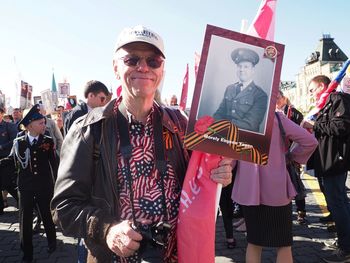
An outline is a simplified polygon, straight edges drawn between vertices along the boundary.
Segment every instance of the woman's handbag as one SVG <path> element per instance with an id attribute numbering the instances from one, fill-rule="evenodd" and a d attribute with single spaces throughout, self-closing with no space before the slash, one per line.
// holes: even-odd
<path id="1" fill-rule="evenodd" d="M 295 195 L 295 200 L 301 200 L 305 198 L 306 196 L 306 190 L 304 185 L 300 177 L 300 169 L 299 164 L 298 164 L 291 160 L 290 155 L 290 150 L 288 141 L 286 139 L 286 134 L 279 116 L 276 112 L 275 114 L 278 121 L 283 141 L 285 142 L 288 150 L 286 154 L 286 166 L 292 183 L 297 193 L 296 197 Z"/>

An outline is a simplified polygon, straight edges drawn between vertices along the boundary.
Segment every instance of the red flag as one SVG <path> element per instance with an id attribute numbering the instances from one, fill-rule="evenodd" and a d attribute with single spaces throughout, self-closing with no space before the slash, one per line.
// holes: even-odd
<path id="1" fill-rule="evenodd" d="M 182 89 L 181 99 L 180 101 L 180 105 L 179 105 L 181 110 L 185 110 L 186 108 L 187 99 L 188 89 L 189 72 L 189 68 L 187 63 L 186 73 L 184 77 Z"/>
<path id="2" fill-rule="evenodd" d="M 121 85 L 117 87 L 119 88 L 116 89 L 117 98 L 119 98 L 121 95 L 122 90 L 122 86 Z"/>
<path id="3" fill-rule="evenodd" d="M 177 230 L 178 261 L 181 263 L 193 262 L 194 263 L 211 263 L 215 261 L 215 199 L 217 184 L 210 179 L 210 171 L 218 166 L 221 157 L 216 155 L 193 151 L 191 157 L 187 170 L 181 193 Z"/>
<path id="4" fill-rule="evenodd" d="M 253 22 L 248 30 L 247 34 L 269 40 L 273 41 L 274 39 L 275 23 L 275 15 L 276 1 L 278 0 L 262 0 L 259 10 Z"/>
<path id="5" fill-rule="evenodd" d="M 195 78 L 197 78 L 198 70 L 200 60 L 200 56 L 196 51 L 195 53 L 195 67 L 194 65 L 195 73 Z"/>

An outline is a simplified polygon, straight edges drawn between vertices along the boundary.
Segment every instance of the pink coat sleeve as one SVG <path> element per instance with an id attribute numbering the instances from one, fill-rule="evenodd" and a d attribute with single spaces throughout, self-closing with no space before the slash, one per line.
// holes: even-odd
<path id="1" fill-rule="evenodd" d="M 305 164 L 316 148 L 318 143 L 314 135 L 310 133 L 305 129 L 299 126 L 287 118 L 283 114 L 279 114 L 281 121 L 286 133 L 286 138 L 294 142 L 291 147 L 291 156 L 293 160 L 301 164 Z"/>

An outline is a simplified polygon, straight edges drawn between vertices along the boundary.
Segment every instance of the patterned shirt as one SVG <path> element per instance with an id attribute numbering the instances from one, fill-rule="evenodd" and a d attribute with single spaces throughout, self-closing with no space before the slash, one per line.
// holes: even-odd
<path id="1" fill-rule="evenodd" d="M 161 175 L 155 166 L 154 132 L 152 123 L 154 110 L 159 110 L 155 104 L 147 118 L 145 125 L 136 121 L 132 115 L 128 112 L 129 130 L 130 142 L 132 146 L 132 155 L 129 162 L 130 171 L 132 175 L 133 202 L 135 215 L 137 219 L 148 219 L 155 223 L 165 221 L 164 214 L 162 189 L 160 183 Z M 167 164 L 167 168 L 164 180 L 164 189 L 166 205 L 166 212 L 171 228 L 165 247 L 166 249 L 165 262 L 177 262 L 176 239 L 176 226 L 181 188 L 177 177 L 166 156 Z M 119 152 L 116 157 L 118 161 L 118 167 L 117 176 L 120 207 L 121 207 L 121 220 L 132 219 L 132 210 L 130 200 L 130 193 L 128 185 L 126 161 Z M 116 262 L 141 262 L 139 257 L 136 252 L 135 255 L 125 258 L 117 257 Z M 117 99 L 115 110 L 121 101 Z"/>

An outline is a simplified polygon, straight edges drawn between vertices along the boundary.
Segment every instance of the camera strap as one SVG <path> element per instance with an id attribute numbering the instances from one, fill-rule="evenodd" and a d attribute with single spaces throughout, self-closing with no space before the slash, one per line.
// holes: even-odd
<path id="1" fill-rule="evenodd" d="M 162 199 L 163 209 L 164 221 L 168 222 L 168 217 L 166 205 L 165 189 L 164 184 L 164 180 L 166 175 L 167 167 L 164 150 L 163 136 L 162 129 L 163 129 L 162 122 L 162 118 L 161 113 L 157 107 L 154 107 L 152 118 L 153 122 L 153 132 L 155 155 L 155 165 L 160 174 L 160 185 L 162 193 Z M 117 121 L 120 138 L 120 149 L 121 155 L 125 158 L 126 162 L 127 182 L 129 190 L 129 195 L 131 206 L 132 212 L 133 222 L 136 226 L 136 218 L 134 204 L 134 196 L 132 186 L 132 176 L 130 166 L 130 161 L 132 154 L 132 146 L 130 142 L 129 129 L 129 125 L 127 119 L 123 113 L 126 109 L 122 101 L 118 108 L 117 117 Z"/>

